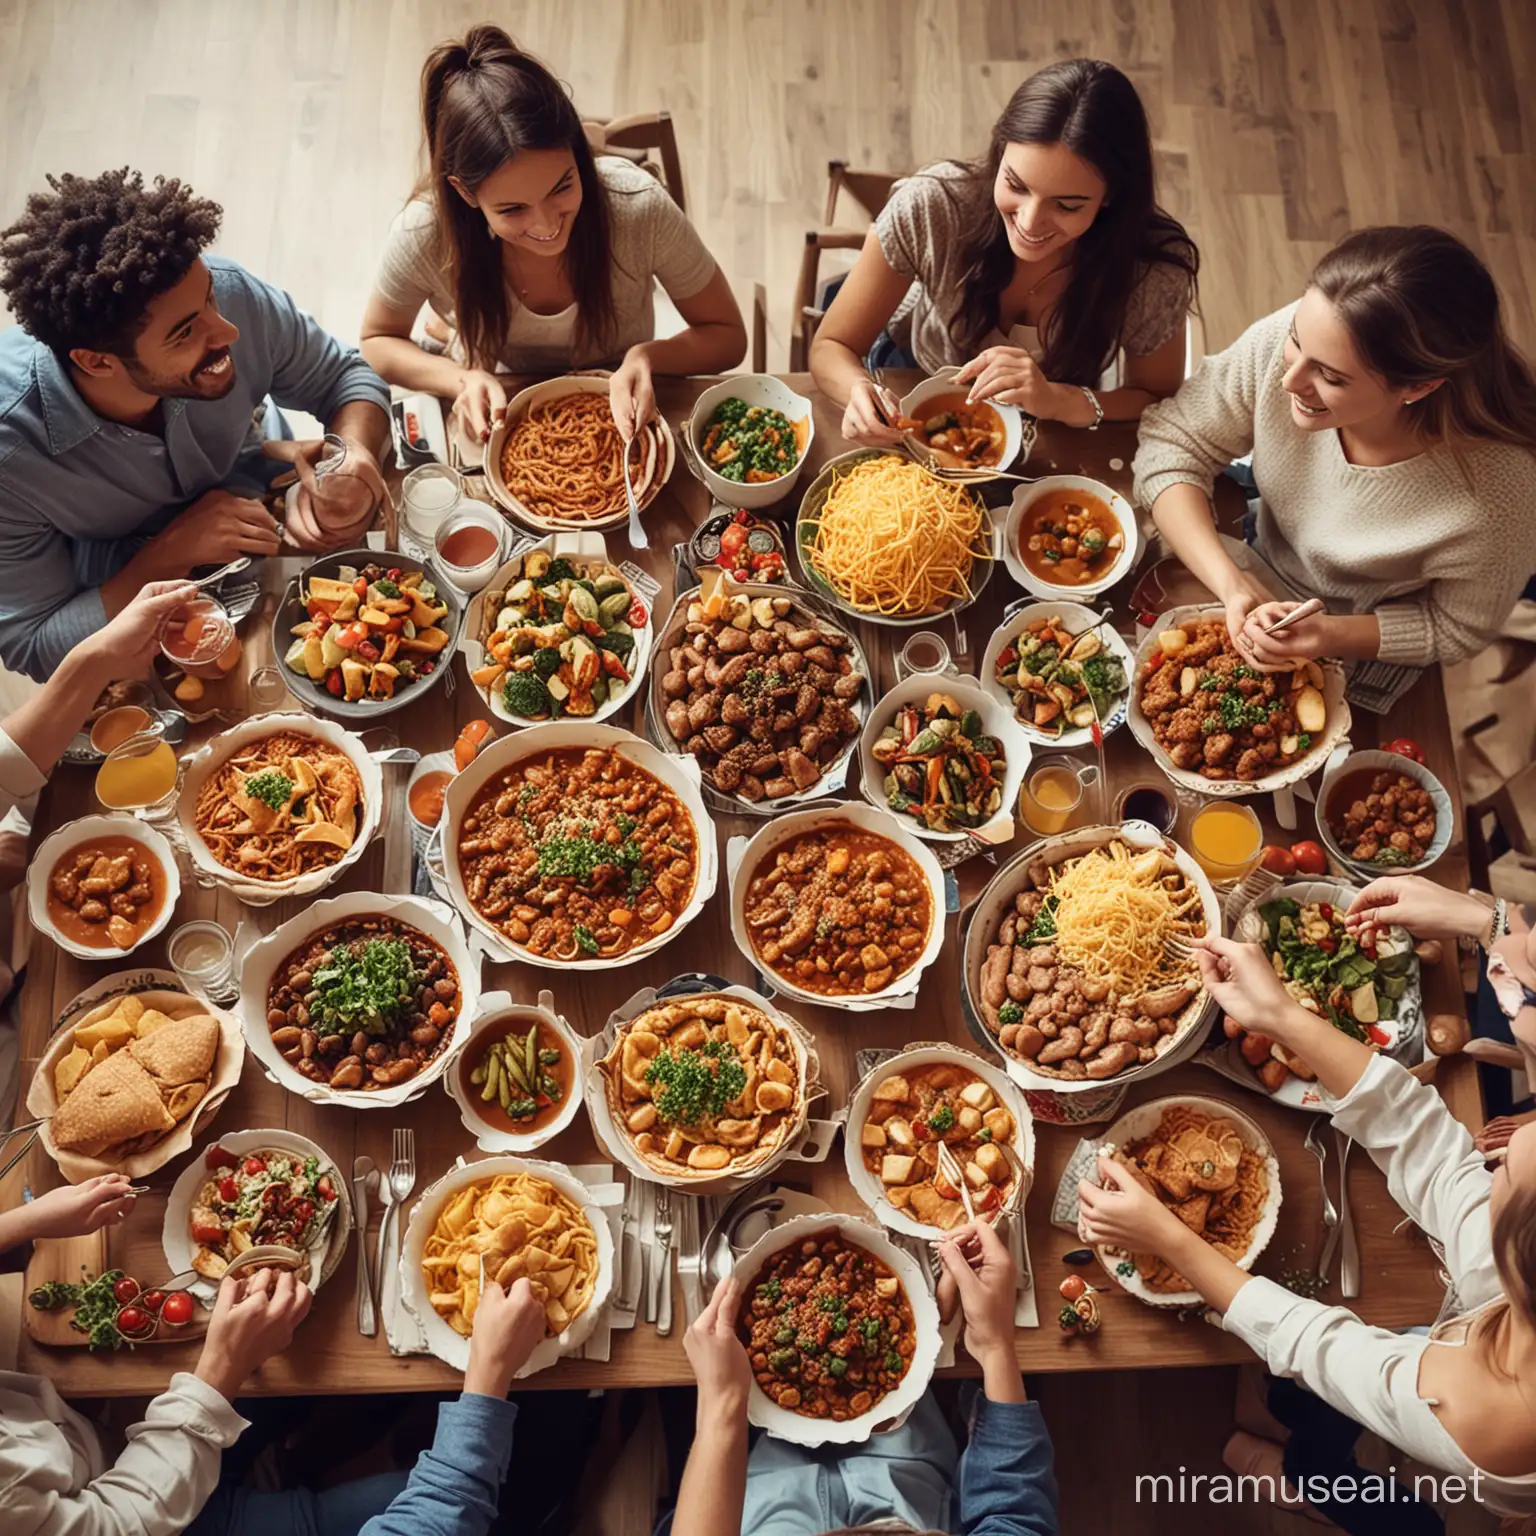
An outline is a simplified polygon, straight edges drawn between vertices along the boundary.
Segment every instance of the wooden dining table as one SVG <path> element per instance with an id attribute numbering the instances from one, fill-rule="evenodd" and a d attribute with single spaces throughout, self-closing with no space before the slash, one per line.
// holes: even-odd
<path id="1" fill-rule="evenodd" d="M 280 1126 L 318 1141 L 346 1177 L 359 1153 L 386 1167 L 396 1125 L 415 1129 L 419 1193 L 458 1159 L 481 1156 L 440 1082 L 400 1109 L 369 1110 L 315 1105 L 275 1084 L 248 1053 L 242 1078 L 190 1152 L 153 1174 L 130 1217 L 109 1235 L 109 1260 L 150 1284 L 167 1273 L 160 1238 L 167 1194 L 186 1161 L 223 1132 Z M 1151 1309 L 1125 1293 L 1095 1265 L 1084 1273 L 1101 1288 L 1103 1327 L 1092 1337 L 1067 1338 L 1056 1324 L 1064 1254 L 1081 1246 L 1076 1236 L 1051 1224 L 1051 1197 L 1083 1130 L 1037 1122 L 1037 1164 L 1024 1216 L 1038 1299 L 1039 1325 L 1016 1332 L 1017 1358 L 1027 1372 L 1208 1365 L 1245 1359 L 1246 1346 L 1200 1318 Z M 757 830 L 759 818 L 714 814 L 723 877 L 713 899 L 674 942 L 632 964 L 566 974 L 525 964 L 486 964 L 482 986 L 530 1003 L 546 987 L 579 1033 L 596 1034 L 614 1009 L 641 988 L 701 969 L 750 986 L 754 974 L 730 934 L 724 857 L 727 838 Z M 320 1293 L 291 1347 L 259 1368 L 246 1389 L 255 1393 L 322 1394 L 457 1389 L 460 1374 L 431 1356 L 392 1356 L 383 1334 L 364 1338 L 355 1327 L 352 1255 Z M 789 1001 L 788 1010 L 814 1033 L 828 1112 L 844 1105 L 856 1080 L 855 1055 L 863 1047 L 899 1048 L 911 1040 L 945 1040 L 977 1050 L 961 1014 L 961 918 L 951 912 L 941 954 L 923 975 L 915 1009 L 853 1012 Z M 1190 1062 L 1134 1084 L 1125 1106 L 1172 1094 L 1196 1093 L 1228 1100 L 1259 1123 L 1277 1151 L 1283 1192 L 1277 1230 L 1255 1269 L 1271 1276 L 1314 1269 L 1323 1235 L 1318 1165 L 1302 1144 L 1312 1119 Z M 1437 1262 L 1425 1236 L 1402 1218 L 1379 1170 L 1358 1154 L 1348 1172 L 1360 1257 L 1360 1296 L 1351 1306 L 1368 1322 L 1392 1328 L 1433 1321 L 1442 1295 Z M 47 1376 L 65 1396 L 149 1395 L 196 1358 L 193 1342 L 157 1344 L 105 1355 L 38 1344 L 23 1334 L 19 1369 Z M 1416 739 L 1457 805 L 1457 835 L 1431 877 L 1462 890 L 1468 881 L 1457 783 L 1441 674 L 1432 668 L 1385 717 L 1355 711 L 1352 738 L 1362 748 L 1402 734 Z M 519 1384 L 519 1390 L 680 1384 L 693 1379 L 682 1343 L 683 1308 L 668 1338 L 644 1322 L 614 1334 L 609 1362 L 567 1359 Z M 80 961 L 34 934 L 20 1002 L 23 1085 L 28 1082 L 63 1010 L 113 965 Z M 606 535 L 611 558 L 636 560 L 659 580 L 658 615 L 674 600 L 673 550 L 711 510 L 708 492 L 681 464 L 644 516 L 651 547 L 632 553 L 622 525 Z M 1095 433 L 1046 423 L 1041 428 L 1027 471 L 1091 475 L 1129 496 L 1136 426 L 1109 422 Z M 457 660 L 456 688 L 434 687 L 378 723 L 423 753 L 450 747 L 463 724 L 490 714 Z M 248 909 L 227 892 L 186 880 L 172 926 L 198 917 L 263 934 L 303 909 L 301 900 Z M 988 638 L 1019 591 L 1000 565 L 980 598 L 958 618 L 967 643 L 962 654 L 953 622 L 938 624 L 963 670 L 975 673 Z M 842 1212 L 867 1215 L 847 1178 L 840 1145 L 822 1164 L 786 1163 L 774 1175 Z M 788 377 L 814 403 L 815 435 L 800 483 L 776 510 L 787 519 L 821 464 L 844 451 L 839 411 L 804 375 Z M 95 809 L 91 769 L 65 765 L 44 792 L 33 841 Z M 1109 804 L 1119 787 L 1160 776 L 1127 727 L 1104 742 Z M 291 562 L 270 564 L 263 605 L 243 629 L 247 669 L 271 663 L 271 621 Z M 1463 1057 L 1438 1061 L 1435 1087 L 1469 1127 L 1482 1123 L 1475 1073 Z M 1463 1001 L 1453 945 L 1441 964 L 1423 967 L 1426 1015 L 1463 1013 Z M 880 693 L 894 681 L 894 655 L 908 632 L 861 622 L 857 627 Z M 570 1164 L 606 1162 L 584 1113 L 537 1155 Z M 325 894 L 382 889 L 384 850 L 382 834 Z M 677 430 L 710 379 L 660 379 L 658 406 Z M 1298 801 L 1302 827 L 1282 834 L 1269 796 L 1249 800 L 1275 843 L 1312 835 L 1310 802 Z M 982 854 L 957 869 L 962 906 L 975 897 L 998 866 Z M 38 1145 L 26 1168 L 33 1192 L 53 1186 L 61 1176 Z M 1223 478 L 1216 495 L 1220 519 L 1234 525 L 1243 509 L 1237 486 Z M 1134 624 L 1127 579 L 1114 592 L 1117 627 L 1128 635 Z M 166 966 L 164 936 L 133 954 L 129 967 Z M 388 795 L 404 795 L 407 769 L 385 768 Z M 1018 826 L 997 864 L 1024 848 L 1033 835 Z M 610 721 L 644 734 L 642 688 L 630 719 Z M 212 723 L 192 730 L 184 752 L 223 727 Z M 1322 1299 L 1338 1302 L 1337 1275 Z M 1337 1159 L 1329 1158 L 1330 1183 L 1337 1189 Z M 954 1370 L 972 1369 L 963 1351 Z"/>

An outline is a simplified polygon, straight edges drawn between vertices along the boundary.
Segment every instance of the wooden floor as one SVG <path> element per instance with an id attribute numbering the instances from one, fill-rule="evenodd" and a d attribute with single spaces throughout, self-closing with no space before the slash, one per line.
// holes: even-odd
<path id="1" fill-rule="evenodd" d="M 0 222 L 8 222 L 48 171 L 93 172 L 118 163 L 185 178 L 226 207 L 221 249 L 289 289 L 338 335 L 354 337 L 386 226 L 410 190 L 417 162 L 417 69 L 428 46 L 479 18 L 497 19 L 567 79 L 587 117 L 667 108 L 678 126 L 691 215 L 742 296 L 762 281 L 770 299 L 770 365 L 780 367 L 803 231 L 819 222 L 829 157 L 890 172 L 981 150 L 994 117 L 1020 79 L 1051 58 L 1086 54 L 1112 59 L 1136 80 L 1154 123 L 1163 202 L 1188 225 L 1203 251 L 1202 302 L 1210 348 L 1229 343 L 1249 321 L 1297 295 L 1314 260 L 1348 229 L 1382 221 L 1440 223 L 1471 243 L 1496 272 L 1517 339 L 1536 350 L 1536 111 L 1526 84 L 1536 76 L 1536 22 L 1528 0 L 839 0 L 548 0 L 470 5 L 433 0 L 0 0 Z M 1131 1501 L 1136 1471 L 1216 1471 L 1229 1420 L 1230 1371 L 1049 1379 L 1041 1393 L 1056 1437 L 1067 1530 L 1130 1533 L 1215 1529 L 1208 1510 L 1139 1510 Z M 1223 1532 L 1302 1530 L 1294 1517 L 1247 1510 L 1216 1515 Z"/>

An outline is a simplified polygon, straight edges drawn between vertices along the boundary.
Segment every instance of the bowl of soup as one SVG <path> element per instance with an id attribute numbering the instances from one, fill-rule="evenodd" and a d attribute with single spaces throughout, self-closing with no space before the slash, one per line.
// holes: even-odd
<path id="1" fill-rule="evenodd" d="M 581 1105 L 581 1042 L 567 1022 L 554 1010 L 552 993 L 544 989 L 537 1004 L 515 1004 L 507 993 L 485 993 L 470 1033 L 443 1076 L 444 1088 L 459 1107 L 461 1120 L 482 1150 L 492 1153 L 530 1153 L 570 1125 Z"/>
<path id="2" fill-rule="evenodd" d="M 1086 477 L 1058 474 L 1018 488 L 1005 522 L 1003 549 L 1007 570 L 1019 584 L 1037 597 L 1082 599 L 1105 592 L 1133 570 L 1141 545 L 1135 514 L 1129 503 L 1109 486 Z"/>
<path id="3" fill-rule="evenodd" d="M 955 368 L 950 367 L 921 382 L 901 399 L 901 416 L 898 422 L 920 450 L 929 454 L 942 466 L 981 473 L 1006 469 L 1019 458 L 1028 438 L 1033 443 L 1033 422 L 1026 434 L 1024 416 L 1017 406 L 987 401 L 967 402 L 968 386 L 954 384 Z"/>

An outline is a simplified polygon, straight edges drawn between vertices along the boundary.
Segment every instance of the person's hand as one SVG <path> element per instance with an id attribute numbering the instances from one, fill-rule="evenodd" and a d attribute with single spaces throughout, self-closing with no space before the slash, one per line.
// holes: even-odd
<path id="1" fill-rule="evenodd" d="M 736 1318 L 742 1298 L 742 1284 L 730 1275 L 718 1281 L 711 1299 L 684 1335 L 685 1352 L 693 1369 L 698 1389 L 698 1414 L 701 1423 L 713 1419 L 734 1419 L 744 1415 L 752 1379 L 749 1357 L 736 1332 Z"/>
<path id="2" fill-rule="evenodd" d="M 1476 1150 L 1486 1156 L 1507 1147 L 1512 1137 L 1524 1126 L 1536 1121 L 1536 1110 L 1521 1114 L 1495 1117 L 1487 1122 L 1474 1138 Z"/>
<path id="3" fill-rule="evenodd" d="M 28 838 L 20 832 L 0 830 L 0 893 L 17 888 L 24 878 L 28 867 Z M 0 970 L 9 978 L 9 968 L 0 960 Z M 0 994 L 0 1001 L 9 989 L 8 982 Z"/>
<path id="4" fill-rule="evenodd" d="M 242 555 L 267 556 L 276 555 L 281 545 L 280 527 L 260 501 L 233 495 L 220 487 L 202 494 L 157 536 L 156 543 L 173 553 L 179 565 L 189 571 L 201 565 L 222 565 Z"/>
<path id="5" fill-rule="evenodd" d="M 609 394 L 611 414 L 623 441 L 628 444 L 645 424 L 657 414 L 651 365 L 643 344 L 630 348 L 619 368 L 613 371 L 609 378 Z"/>
<path id="6" fill-rule="evenodd" d="M 165 621 L 198 596 L 199 590 L 190 579 L 148 582 L 131 601 L 101 629 L 80 644 L 79 648 L 113 681 L 147 676 L 159 651 L 159 632 Z"/>
<path id="7" fill-rule="evenodd" d="M 1246 615 L 1240 636 L 1234 638 L 1241 652 L 1264 668 L 1279 669 L 1291 667 L 1304 660 L 1321 658 L 1337 653 L 1338 645 L 1334 636 L 1332 616 L 1322 611 L 1298 621 L 1273 636 L 1265 633 L 1267 628 L 1301 605 L 1294 601 L 1267 601 L 1251 609 Z"/>
<path id="8" fill-rule="evenodd" d="M 1284 1037 L 1286 1023 L 1300 1010 L 1273 969 L 1272 963 L 1258 944 L 1237 942 L 1213 934 L 1194 941 L 1194 950 L 1204 986 L 1225 1013 L 1248 1030 L 1278 1038 Z"/>
<path id="9" fill-rule="evenodd" d="M 1456 939 L 1460 937 L 1477 938 L 1487 934 L 1492 914 L 1490 908 L 1464 892 L 1447 889 L 1419 875 L 1398 875 L 1374 879 L 1353 900 L 1344 918 L 1346 930 L 1357 938 L 1374 928 L 1398 924 L 1416 938 Z"/>
<path id="10" fill-rule="evenodd" d="M 125 1174 L 115 1173 L 92 1178 L 78 1185 L 63 1185 L 25 1204 L 14 1215 L 28 1238 L 66 1238 L 82 1236 L 121 1222 L 133 1209 L 136 1197 L 130 1192 L 131 1181 Z"/>
<path id="11" fill-rule="evenodd" d="M 343 438 L 346 452 L 340 464 L 328 470 L 322 482 L 315 469 L 327 452 L 325 439 L 269 440 L 262 444 L 264 457 L 292 465 L 292 470 L 273 479 L 271 489 L 277 492 L 297 482 L 299 489 L 287 509 L 284 533 L 295 546 L 316 553 L 360 544 L 388 495 L 383 475 L 371 451 L 356 438 Z"/>
<path id="12" fill-rule="evenodd" d="M 460 432 L 469 442 L 480 444 L 488 440 L 493 429 L 500 425 L 505 416 L 508 400 L 505 388 L 496 374 L 482 370 L 468 369 L 460 375 L 459 388 L 451 407 L 450 416 L 457 421 Z"/>
<path id="13" fill-rule="evenodd" d="M 989 1222 L 978 1221 L 952 1231 L 939 1245 L 939 1257 L 944 1270 L 957 1289 L 964 1318 L 964 1347 L 984 1367 L 990 1362 L 1005 1357 L 1009 1371 L 1017 1372 L 1013 1350 L 1015 1301 L 1018 1273 L 1013 1254 Z"/>
<path id="14" fill-rule="evenodd" d="M 546 1315 L 526 1278 L 517 1278 L 508 1291 L 492 1278 L 483 1282 L 474 1316 L 468 1368 L 465 1373 L 464 1392 L 505 1399 L 515 1376 L 545 1336 Z"/>
<path id="15" fill-rule="evenodd" d="M 1234 565 L 1221 598 L 1228 633 L 1234 645 L 1245 658 L 1254 660 L 1247 648 L 1246 626 L 1248 615 L 1258 608 L 1274 601 L 1273 596 L 1255 576 Z"/>
<path id="16" fill-rule="evenodd" d="M 1056 419 L 1070 400 L 1081 404 L 1085 399 L 1080 390 L 1072 389 L 1069 396 L 1062 387 L 1051 383 L 1028 352 L 1016 347 L 996 346 L 984 350 L 965 364 L 955 376 L 955 384 L 970 384 L 967 399 L 969 403 L 987 400 L 1015 406 L 1040 419 Z"/>
<path id="17" fill-rule="evenodd" d="M 900 401 L 888 390 L 866 376 L 856 381 L 852 387 L 841 425 L 841 433 L 845 440 L 870 448 L 894 446 L 902 442 L 905 434 L 892 424 L 900 415 Z"/>
<path id="18" fill-rule="evenodd" d="M 1119 1162 L 1101 1153 L 1097 1161 L 1102 1187 L 1084 1179 L 1079 1184 L 1080 1226 L 1084 1239 L 1092 1244 L 1112 1246 L 1130 1252 L 1151 1252 L 1163 1258 L 1190 1230 L 1171 1210 L 1149 1191 Z"/>
<path id="19" fill-rule="evenodd" d="M 293 1272 L 262 1269 L 225 1278 L 221 1283 L 195 1374 L 232 1402 L 244 1380 L 269 1358 L 286 1350 L 311 1306 L 311 1291 Z"/>

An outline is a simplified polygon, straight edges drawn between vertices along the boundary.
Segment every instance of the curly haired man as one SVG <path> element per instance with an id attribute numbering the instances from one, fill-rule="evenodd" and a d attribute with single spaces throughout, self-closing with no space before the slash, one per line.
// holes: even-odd
<path id="1" fill-rule="evenodd" d="M 284 538 L 305 548 L 343 547 L 360 539 L 383 491 L 376 460 L 388 433 L 388 389 L 358 355 L 326 333 L 286 295 L 227 259 L 205 254 L 218 232 L 223 210 L 177 180 L 144 178 L 125 168 L 90 178 L 62 174 L 29 198 L 23 216 L 0 234 L 0 284 L 19 325 L 0 334 L 0 661 L 44 680 L 73 646 L 121 611 L 146 584 L 245 555 L 273 555 Z M 262 441 L 288 438 L 276 405 L 309 411 L 349 444 L 354 467 L 339 517 L 328 500 L 323 524 L 305 487 L 282 528 L 259 500 L 283 460 L 312 462 L 319 445 Z"/>

